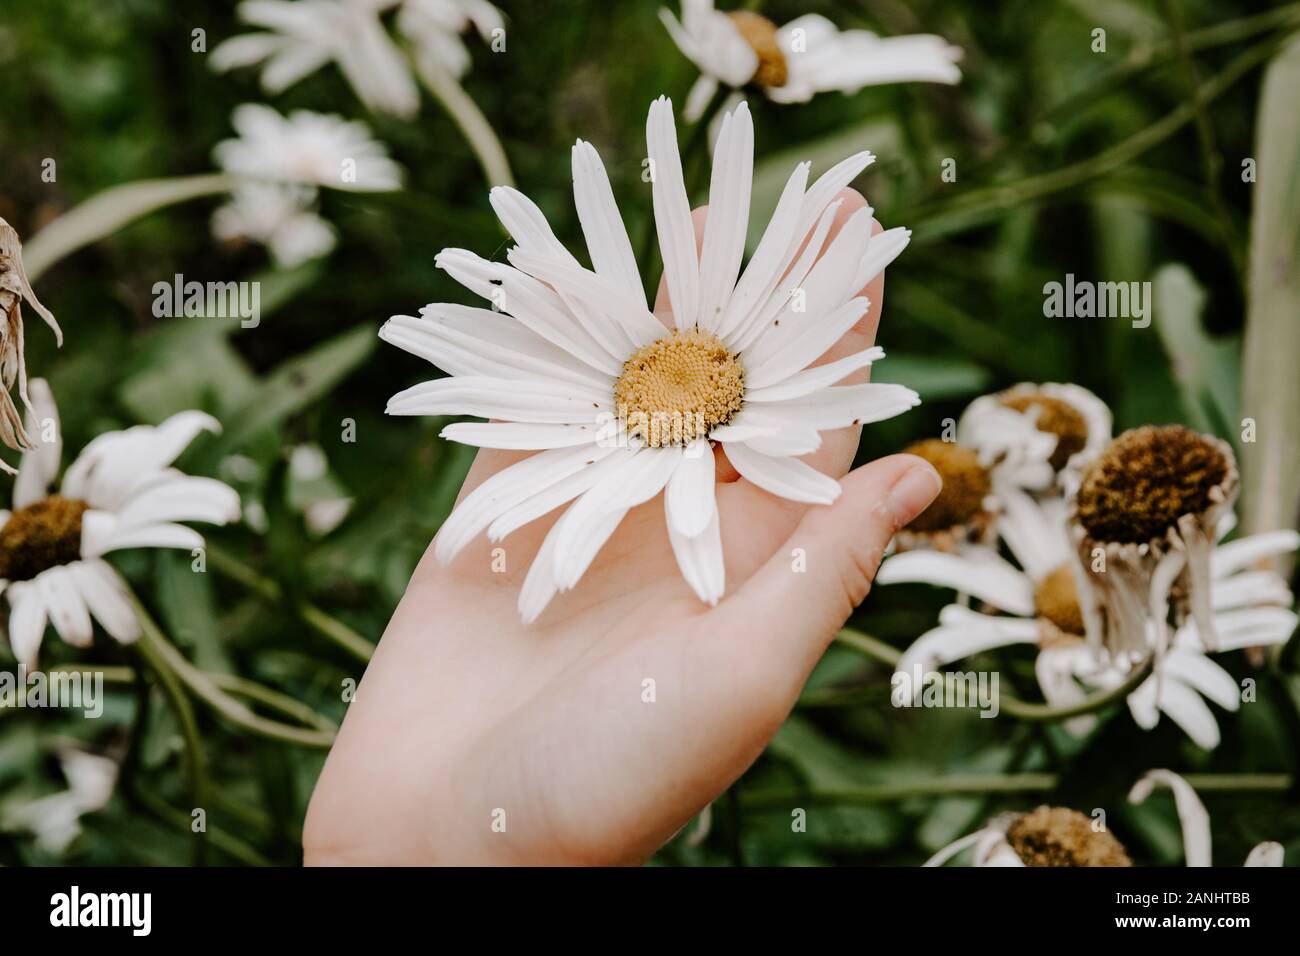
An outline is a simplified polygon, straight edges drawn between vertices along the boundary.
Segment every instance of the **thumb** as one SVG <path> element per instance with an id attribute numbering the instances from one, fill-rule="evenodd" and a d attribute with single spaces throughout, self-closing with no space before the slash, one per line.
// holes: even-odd
<path id="1" fill-rule="evenodd" d="M 935 499 L 943 484 L 936 470 L 923 459 L 910 455 L 895 455 L 861 466 L 841 480 L 842 494 L 832 506 L 810 508 L 778 551 L 734 594 L 730 602 L 736 625 L 731 632 L 745 635 L 749 644 L 759 639 L 789 673 L 808 673 L 852 612 L 867 595 L 887 545 L 895 533 L 924 510 Z"/>

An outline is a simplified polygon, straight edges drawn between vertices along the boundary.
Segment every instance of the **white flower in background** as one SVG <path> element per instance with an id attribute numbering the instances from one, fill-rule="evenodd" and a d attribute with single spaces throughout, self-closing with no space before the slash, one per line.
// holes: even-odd
<path id="1" fill-rule="evenodd" d="M 901 251 L 907 231 L 894 229 L 872 239 L 872 211 L 859 209 L 828 243 L 839 194 L 874 158 L 865 151 L 843 161 L 807 188 L 809 163 L 796 166 L 749 264 L 742 270 L 753 170 L 753 126 L 745 104 L 724 117 L 713 162 L 708 221 L 699 252 L 682 172 L 671 103 L 663 97 L 650 106 L 647 129 L 654 213 L 675 328 L 669 329 L 649 310 L 634 255 L 603 165 L 592 145 L 579 141 L 572 150 L 575 204 L 595 271 L 586 268 L 558 241 L 537 206 L 513 188 L 491 192 L 492 205 L 517 243 L 505 263 L 487 261 L 465 250 L 443 249 L 437 265 L 502 311 L 445 304 L 426 305 L 419 317 L 395 316 L 380 337 L 443 368 L 451 376 L 414 386 L 390 399 L 389 414 L 478 416 L 499 421 L 449 424 L 442 436 L 470 445 L 541 451 L 501 471 L 464 498 L 437 535 L 435 553 L 447 562 L 484 530 L 492 541 L 572 501 L 546 537 L 522 588 L 518 607 L 525 622 L 535 620 L 557 592 L 573 588 L 629 510 L 663 492 L 668 535 L 683 576 L 702 601 L 715 604 L 726 590 L 715 486 L 714 442 L 720 443 L 741 476 L 773 494 L 800 502 L 828 505 L 840 494 L 839 483 L 798 459 L 821 445 L 819 432 L 893 417 L 920 402 L 910 389 L 887 384 L 835 385 L 883 355 L 876 347 L 815 368 L 807 368 L 860 320 L 869 304 L 856 294 Z"/>
<path id="2" fill-rule="evenodd" d="M 686 117 L 697 118 L 721 85 L 739 89 L 753 84 L 777 103 L 805 102 L 822 91 L 854 93 L 867 86 L 904 82 L 957 83 L 962 76 L 956 64 L 962 52 L 936 35 L 919 35 L 883 38 L 864 30 L 841 31 L 823 16 L 805 15 L 781 27 L 752 11 L 721 12 L 715 9 L 713 0 L 683 0 L 680 23 L 668 9 L 661 9 L 661 18 L 678 47 L 702 72 L 687 100 Z"/>
<path id="3" fill-rule="evenodd" d="M 419 92 L 408 63 L 380 21 L 379 14 L 392 5 L 394 0 L 247 0 L 237 8 L 241 20 L 268 31 L 235 36 L 216 47 L 211 54 L 211 67 L 221 71 L 262 64 L 261 83 L 268 94 L 276 95 L 331 62 L 336 63 L 359 98 L 369 109 L 410 119 L 419 110 Z"/>
<path id="4" fill-rule="evenodd" d="M 1183 836 L 1185 863 L 1188 867 L 1211 867 L 1211 832 L 1208 812 L 1191 785 L 1179 775 L 1167 770 L 1152 770 L 1139 779 L 1128 795 L 1129 803 L 1143 804 L 1159 785 L 1170 789 L 1173 794 Z M 1250 867 L 1279 867 L 1283 865 L 1284 851 L 1281 844 L 1269 841 L 1258 844 L 1251 850 L 1244 865 Z"/>
<path id="5" fill-rule="evenodd" d="M 1109 831 L 1094 829 L 1092 819 L 1077 810 L 1059 807 L 1041 806 L 1029 812 L 1004 814 L 991 820 L 982 828 L 957 840 L 940 850 L 923 865 L 927 867 L 941 866 L 968 848 L 973 848 L 972 866 L 981 867 L 1131 867 L 1132 863 L 1124 847 Z"/>
<path id="6" fill-rule="evenodd" d="M 286 116 L 263 104 L 243 104 L 235 109 L 231 120 L 239 138 L 222 141 L 214 148 L 214 156 L 219 166 L 229 174 L 255 181 L 318 186 L 347 191 L 387 191 L 401 188 L 403 177 L 401 168 L 388 157 L 385 146 L 371 138 L 369 128 L 361 121 L 349 121 L 337 116 L 298 110 Z"/>
<path id="7" fill-rule="evenodd" d="M 418 56 L 445 70 L 457 78 L 463 77 L 471 64 L 470 53 L 461 37 L 473 28 L 485 42 L 491 42 L 495 32 L 504 29 L 504 20 L 500 10 L 485 0 L 402 0 L 397 19 L 397 27 L 412 43 Z"/>
<path id="8" fill-rule="evenodd" d="M 251 240 L 266 245 L 278 266 L 290 268 L 326 254 L 333 249 L 336 239 L 334 228 L 313 211 L 316 194 L 313 187 L 250 182 L 239 185 L 233 192 L 230 201 L 213 212 L 212 227 L 214 236 L 223 241 Z"/>
<path id="9" fill-rule="evenodd" d="M 109 758 L 68 748 L 61 751 L 59 755 L 61 769 L 69 785 L 67 790 L 45 796 L 10 811 L 5 818 L 5 827 L 32 832 L 43 851 L 61 855 L 81 832 L 80 819 L 83 815 L 104 809 L 110 800 L 118 777 L 118 764 Z"/>
<path id="10" fill-rule="evenodd" d="M 957 437 L 960 442 L 977 450 L 983 463 L 989 467 L 997 466 L 999 473 L 1018 486 L 1041 492 L 1058 484 L 1067 495 L 1076 490 L 1083 467 L 1096 458 L 1111 439 L 1112 416 L 1108 407 L 1094 394 L 1078 385 L 1053 383 L 1037 384 L 1023 383 L 1005 391 L 979 397 L 970 404 L 958 422 Z"/>
<path id="11" fill-rule="evenodd" d="M 1055 498 L 1038 503 L 1021 491 L 1005 495 L 998 531 L 1023 569 L 1017 568 L 990 549 L 973 549 L 960 555 L 915 551 L 888 557 L 877 576 L 878 584 L 926 583 L 967 592 L 1006 615 L 978 613 L 955 603 L 941 610 L 939 626 L 918 638 L 901 657 L 896 670 L 909 676 L 918 695 L 923 688 L 916 678 L 974 654 L 1021 643 L 1040 647 L 1034 668 L 1046 701 L 1057 708 L 1082 703 L 1089 691 L 1119 687 L 1128 677 L 1134 662 L 1109 657 L 1087 642 L 1076 587 L 1080 574 L 1069 547 L 1064 518 L 1064 503 Z M 1212 608 L 1219 639 L 1216 651 L 1285 643 L 1297 624 L 1292 595 L 1283 579 L 1274 572 L 1249 569 L 1261 559 L 1300 548 L 1300 533 L 1285 531 L 1247 537 L 1216 548 L 1212 561 Z M 1156 660 L 1153 672 L 1126 699 L 1136 724 L 1149 731 L 1157 725 L 1162 711 L 1200 747 L 1211 750 L 1221 741 L 1217 722 L 1202 695 L 1230 712 L 1240 707 L 1240 691 L 1231 675 L 1210 659 L 1194 620 L 1179 628 L 1170 649 Z M 1065 728 L 1078 736 L 1089 731 L 1096 719 L 1087 714 L 1065 721 Z"/>
<path id="12" fill-rule="evenodd" d="M 198 411 L 180 412 L 157 426 L 140 425 L 94 438 L 65 472 L 58 493 L 47 492 L 58 471 L 61 454 L 58 415 L 49 387 L 39 378 L 31 383 L 34 413 L 28 423 L 35 436 L 52 431 L 56 437 L 23 454 L 14 488 L 13 512 L 0 511 L 0 588 L 9 600 L 8 641 L 17 660 L 32 669 L 49 620 L 66 643 L 83 648 L 92 642 L 94 618 L 115 639 L 125 644 L 139 637 L 139 625 L 124 581 L 102 556 L 111 551 L 142 547 L 191 549 L 203 546 L 202 535 L 176 521 L 201 521 L 219 524 L 239 520 L 239 497 L 229 486 L 210 478 L 187 476 L 169 466 L 201 431 L 219 431 L 218 421 Z"/>
<path id="13" fill-rule="evenodd" d="M 1169 644 L 1168 618 L 1176 625 L 1194 618 L 1204 644 L 1212 650 L 1218 648 L 1214 624 L 1210 554 L 1222 520 L 1230 516 L 1240 486 L 1232 447 L 1216 437 L 1198 434 L 1179 425 L 1150 426 L 1129 430 L 1110 442 L 1083 473 L 1077 493 L 1072 497 L 1069 524 L 1072 541 L 1086 574 L 1081 577 L 1079 600 L 1088 636 L 1116 657 L 1144 658 L 1153 639 L 1158 654 Z"/>

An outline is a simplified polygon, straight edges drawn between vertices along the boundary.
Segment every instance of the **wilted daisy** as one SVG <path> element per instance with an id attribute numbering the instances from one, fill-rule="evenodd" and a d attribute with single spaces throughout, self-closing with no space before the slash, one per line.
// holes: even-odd
<path id="1" fill-rule="evenodd" d="M 313 211 L 316 196 L 314 188 L 300 185 L 250 182 L 241 185 L 233 193 L 230 201 L 216 210 L 212 220 L 213 234 L 222 241 L 233 242 L 248 240 L 265 244 L 277 264 L 288 269 L 326 254 L 334 247 L 336 239 L 333 227 Z"/>
<path id="2" fill-rule="evenodd" d="M 405 58 L 378 18 L 395 0 L 247 0 L 238 6 L 239 18 L 266 31 L 235 36 L 213 49 L 210 61 L 212 68 L 221 71 L 262 64 L 261 83 L 268 94 L 277 94 L 334 61 L 359 98 L 372 110 L 409 118 L 419 110 L 419 91 Z"/>
<path id="3" fill-rule="evenodd" d="M 1086 573 L 1081 579 L 1080 605 L 1089 637 L 1117 656 L 1144 657 L 1148 650 L 1148 621 L 1155 625 L 1154 638 L 1158 653 L 1168 644 L 1167 618 L 1178 624 L 1190 617 L 1195 620 L 1203 642 L 1212 650 L 1218 645 L 1213 617 L 1210 556 L 1220 520 L 1230 513 L 1238 492 L 1238 472 L 1232 448 L 1218 438 L 1173 425 L 1146 426 L 1125 432 L 1110 443 L 1085 470 L 1069 514 L 1071 537 Z"/>
<path id="4" fill-rule="evenodd" d="M 1004 814 L 989 821 L 985 827 L 961 838 L 940 850 L 925 863 L 926 867 L 941 866 L 968 848 L 974 848 L 972 865 L 979 867 L 1131 867 L 1132 863 L 1122 844 L 1107 830 L 1079 811 L 1068 808 L 1041 806 L 1029 812 Z"/>
<path id="5" fill-rule="evenodd" d="M 920 693 L 923 684 L 915 678 L 977 653 L 1020 644 L 1038 646 L 1035 672 L 1045 698 L 1051 706 L 1068 707 L 1082 702 L 1090 691 L 1121 686 L 1136 665 L 1126 658 L 1114 659 L 1086 641 L 1077 585 L 1081 573 L 1069 548 L 1062 501 L 1035 501 L 1021 491 L 1007 494 L 998 530 L 1021 567 L 1017 568 L 989 549 L 972 549 L 960 555 L 915 551 L 887 558 L 877 577 L 877 583 L 927 583 L 968 593 L 1005 614 L 978 613 L 955 603 L 941 610 L 939 626 L 919 637 L 904 653 L 896 667 Z M 1300 534 L 1276 532 L 1244 538 L 1217 548 L 1212 559 L 1212 608 L 1219 639 L 1216 652 L 1285 642 L 1297 624 L 1290 591 L 1277 573 L 1250 568 L 1260 559 L 1300 548 Z M 1221 741 L 1217 721 L 1203 697 L 1232 712 L 1240 707 L 1240 692 L 1233 677 L 1210 658 L 1195 621 L 1189 620 L 1177 631 L 1171 648 L 1158 660 L 1152 673 L 1126 699 L 1136 724 L 1147 730 L 1154 728 L 1164 712 L 1200 747 L 1211 750 Z M 1067 731 L 1086 734 L 1095 721 L 1090 715 L 1066 720 Z"/>
<path id="6" fill-rule="evenodd" d="M 1058 483 L 1070 494 L 1076 488 L 1082 468 L 1094 459 L 1111 439 L 1112 416 L 1108 407 L 1095 394 L 1073 383 L 1020 384 L 1006 391 L 976 398 L 964 412 L 957 426 L 957 440 L 977 450 L 986 466 L 998 465 L 999 472 L 1020 487 L 1043 491 Z"/>
<path id="7" fill-rule="evenodd" d="M 932 549 L 947 552 L 958 552 L 970 546 L 982 546 L 989 542 L 999 508 L 996 469 L 983 463 L 973 448 L 940 439 L 926 439 L 908 446 L 902 452 L 924 458 L 933 466 L 942 480 L 941 492 L 928 507 L 895 535 L 891 547 L 899 552 L 915 549 Z"/>
<path id="8" fill-rule="evenodd" d="M 418 56 L 459 78 L 463 77 L 471 63 L 470 54 L 462 37 L 472 29 L 486 42 L 491 42 L 504 28 L 504 21 L 500 10 L 485 0 L 401 0 L 397 21 L 398 28 L 411 42 Z"/>
<path id="9" fill-rule="evenodd" d="M 756 87 L 776 103 L 806 102 L 819 92 L 834 91 L 853 94 L 866 86 L 915 81 L 955 84 L 962 77 L 956 64 L 962 52 L 936 35 L 918 35 L 884 38 L 863 30 L 842 30 L 820 15 L 805 15 L 781 27 L 753 11 L 716 11 L 713 0 L 683 0 L 681 22 L 668 9 L 660 9 L 661 18 L 678 47 L 702 72 L 688 98 L 686 116 L 696 118 L 721 85 L 733 88 Z"/>
<path id="10" fill-rule="evenodd" d="M 888 419 L 920 402 L 912 390 L 890 384 L 835 385 L 883 355 L 878 347 L 808 368 L 865 315 L 869 302 L 856 294 L 902 250 L 907 231 L 892 230 L 872 239 L 871 209 L 858 210 L 828 243 L 839 192 L 873 160 L 868 152 L 849 157 L 807 188 L 808 163 L 795 167 L 750 262 L 742 269 L 753 169 L 753 123 L 744 104 L 724 117 L 714 157 L 707 224 L 699 253 L 668 99 L 651 105 L 647 126 L 654 214 L 675 327 L 668 328 L 649 310 L 632 249 L 602 163 L 592 145 L 579 141 L 572 150 L 575 204 L 595 271 L 586 268 L 556 239 L 539 208 L 517 191 L 499 187 L 491 192 L 492 205 L 518 244 L 506 254 L 510 264 L 488 261 L 464 250 L 443 250 L 437 265 L 502 311 L 441 304 L 426 306 L 419 317 L 395 316 L 380 333 L 385 340 L 439 365 L 450 377 L 420 384 L 391 398 L 389 414 L 474 415 L 499 421 L 448 425 L 443 437 L 483 447 L 541 450 L 487 480 L 465 498 L 441 528 L 434 550 L 446 562 L 484 530 L 494 540 L 572 501 L 549 532 L 526 578 L 518 603 L 524 621 L 534 620 L 557 592 L 573 588 L 629 510 L 663 492 L 668 535 L 683 576 L 703 602 L 716 603 L 725 591 L 724 567 L 714 487 L 716 442 L 742 477 L 777 496 L 813 504 L 830 504 L 840 493 L 839 483 L 798 458 L 819 448 L 821 431 Z"/>
<path id="11" fill-rule="evenodd" d="M 111 551 L 140 547 L 194 549 L 203 546 L 203 536 L 178 521 L 199 521 L 222 524 L 239 519 L 239 498 L 232 488 L 214 479 L 187 476 L 169 466 L 201 431 L 219 431 L 217 420 L 196 410 L 178 413 L 157 426 L 138 426 L 97 436 L 65 471 L 58 493 L 47 491 L 57 474 L 61 455 L 58 415 L 50 390 L 42 379 L 32 381 L 33 413 L 28 427 L 42 438 L 41 443 L 23 455 L 14 488 L 13 511 L 0 512 L 0 585 L 10 604 L 7 639 L 17 660 L 33 668 L 48 620 L 66 643 L 80 647 L 92 643 L 92 618 L 120 643 L 136 640 L 140 629 L 124 581 L 102 556 Z"/>
<path id="12" fill-rule="evenodd" d="M 1212 865 L 1210 819 L 1206 809 L 1192 786 L 1180 776 L 1168 770 L 1152 770 L 1139 779 L 1128 795 L 1129 803 L 1143 804 L 1159 785 L 1170 789 L 1173 794 L 1183 836 L 1185 864 L 1190 867 L 1208 867 Z M 1268 841 L 1255 845 L 1243 865 L 1251 867 L 1281 867 L 1284 861 L 1284 850 L 1280 843 Z"/>
<path id="13" fill-rule="evenodd" d="M 24 331 L 21 307 L 24 300 L 31 305 L 55 333 L 56 343 L 62 346 L 62 332 L 53 314 L 39 302 L 27 278 L 23 265 L 20 240 L 17 233 L 4 219 L 0 217 L 0 441 L 10 448 L 20 450 L 31 447 L 31 441 L 23 427 L 22 418 L 10 393 L 16 383 L 22 401 L 30 409 L 24 351 Z M 14 469 L 0 458 L 0 469 L 14 475 Z"/>
<path id="14" fill-rule="evenodd" d="M 244 104 L 236 108 L 231 119 L 239 138 L 222 141 L 214 148 L 214 157 L 223 170 L 240 178 L 264 182 L 318 186 L 348 191 L 387 191 L 402 188 L 402 169 L 388 157 L 385 146 L 371 138 L 369 128 L 361 121 L 348 121 L 341 117 L 300 110 L 285 116 L 263 104 Z"/>
<path id="15" fill-rule="evenodd" d="M 106 757 L 66 747 L 59 754 L 60 768 L 69 785 L 66 790 L 43 797 L 18 807 L 7 814 L 4 823 L 7 828 L 24 830 L 32 833 L 43 850 L 53 854 L 62 854 L 81 832 L 80 817 L 102 809 L 110 802 L 118 774 L 118 764 Z"/>

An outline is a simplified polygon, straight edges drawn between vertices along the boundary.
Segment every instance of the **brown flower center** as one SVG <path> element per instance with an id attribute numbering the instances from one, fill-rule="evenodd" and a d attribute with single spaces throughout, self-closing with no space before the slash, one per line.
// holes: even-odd
<path id="1" fill-rule="evenodd" d="M 976 452 L 951 442 L 928 438 L 905 449 L 906 453 L 922 457 L 935 467 L 943 480 L 943 487 L 936 499 L 908 525 L 911 530 L 922 532 L 937 532 L 968 523 L 983 510 L 983 502 L 991 488 L 990 473 L 980 464 Z"/>
<path id="2" fill-rule="evenodd" d="M 763 87 L 783 87 L 788 79 L 788 65 L 778 43 L 778 28 L 774 22 L 753 11 L 735 11 L 728 14 L 740 35 L 754 51 L 758 59 L 758 66 L 750 82 Z"/>
<path id="3" fill-rule="evenodd" d="M 1086 419 L 1075 407 L 1060 399 L 1043 394 L 1018 394 L 1005 396 L 1002 400 L 1002 405 L 1023 413 L 1036 409 L 1038 413 L 1035 423 L 1038 430 L 1055 435 L 1058 439 L 1056 447 L 1050 459 L 1050 464 L 1058 472 L 1065 467 L 1071 457 L 1085 447 L 1088 439 L 1088 431 Z"/>
<path id="4" fill-rule="evenodd" d="M 709 433 L 712 428 L 726 423 L 743 405 L 744 369 L 737 357 L 733 356 L 715 335 L 695 329 L 685 330 L 677 330 L 657 341 L 638 350 L 626 362 L 614 388 L 615 408 L 626 422 L 628 434 L 640 438 L 652 447 L 674 444 L 686 444 Z"/>
<path id="5" fill-rule="evenodd" d="M 1007 841 L 1027 867 L 1128 867 L 1132 864 L 1123 846 L 1107 831 L 1095 831 L 1088 816 L 1071 809 L 1042 806 L 1018 817 L 1007 830 Z"/>
<path id="6" fill-rule="evenodd" d="M 82 517 L 89 506 L 83 501 L 52 495 L 13 512 L 0 531 L 0 579 L 15 581 L 29 580 L 48 568 L 80 560 Z"/>
<path id="7" fill-rule="evenodd" d="M 1036 584 L 1034 598 L 1037 615 L 1046 619 L 1066 634 L 1083 635 L 1085 631 L 1073 570 L 1067 562 L 1057 567 Z"/>
<path id="8" fill-rule="evenodd" d="M 1181 515 L 1203 513 L 1212 503 L 1210 492 L 1227 478 L 1231 464 L 1217 443 L 1180 425 L 1165 426 L 1146 426 L 1125 432 L 1110 443 L 1085 473 L 1076 499 L 1079 520 L 1092 538 L 1101 541 L 1140 543 L 1162 537 Z"/>

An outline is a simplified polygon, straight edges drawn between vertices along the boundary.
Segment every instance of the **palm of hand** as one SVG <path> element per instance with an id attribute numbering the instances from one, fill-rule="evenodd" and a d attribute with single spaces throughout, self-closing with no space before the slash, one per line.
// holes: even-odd
<path id="1" fill-rule="evenodd" d="M 717 493 L 727 571 L 727 596 L 714 609 L 701 604 L 682 579 L 669 545 L 660 497 L 631 511 L 573 592 L 558 597 L 534 625 L 521 625 L 515 604 L 526 571 L 558 512 L 515 532 L 497 547 L 480 538 L 445 568 L 426 552 L 368 668 L 314 796 L 305 831 L 308 862 L 614 863 L 642 861 L 744 771 L 779 727 L 821 652 L 867 589 L 884 545 L 905 516 L 889 503 L 887 491 L 917 460 L 898 455 L 854 472 L 836 506 L 812 509 L 772 496 L 740 478 L 720 459 Z M 829 434 L 810 463 L 837 477 L 847 472 L 858 440 L 856 428 Z M 823 361 L 868 347 L 874 339 L 882 281 L 867 289 L 872 311 Z M 461 495 L 524 454 L 484 450 L 478 454 Z M 851 191 L 839 214 L 842 223 L 863 201 Z M 845 540 L 846 524 L 858 523 L 861 538 Z M 795 548 L 810 571 L 797 574 Z"/>

